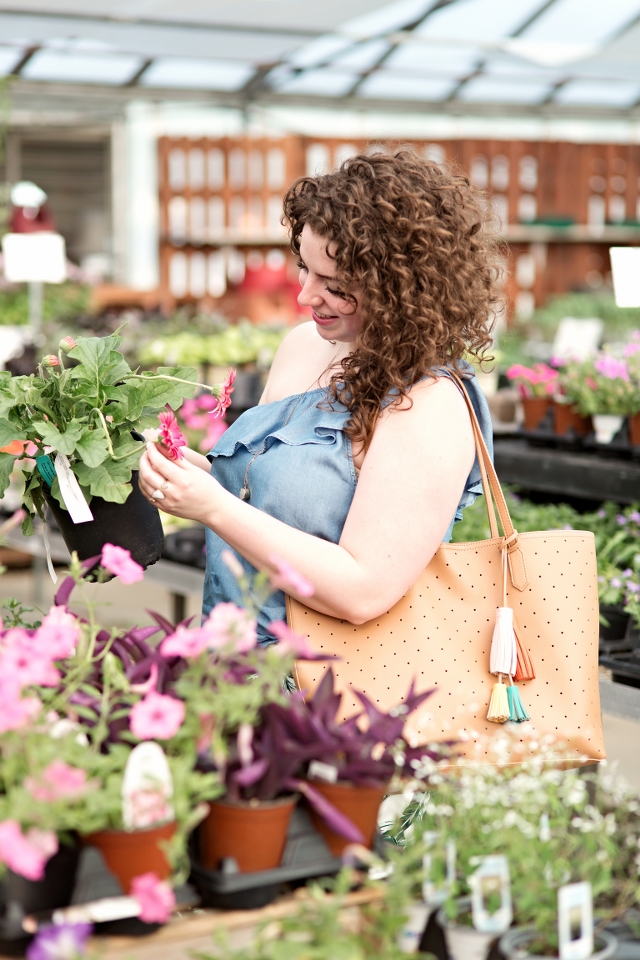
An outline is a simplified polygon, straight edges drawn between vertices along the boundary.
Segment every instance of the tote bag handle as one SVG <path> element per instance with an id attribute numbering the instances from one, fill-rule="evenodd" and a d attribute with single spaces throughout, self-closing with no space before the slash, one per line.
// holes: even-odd
<path id="1" fill-rule="evenodd" d="M 496 515 L 496 508 L 503 532 L 502 550 L 506 548 L 511 579 L 513 586 L 520 591 L 526 589 L 528 581 L 524 559 L 518 543 L 518 534 L 513 525 L 505 498 L 491 457 L 488 450 L 471 400 L 457 371 L 449 369 L 452 378 L 460 389 L 470 415 L 484 496 L 492 539 L 499 537 Z"/>

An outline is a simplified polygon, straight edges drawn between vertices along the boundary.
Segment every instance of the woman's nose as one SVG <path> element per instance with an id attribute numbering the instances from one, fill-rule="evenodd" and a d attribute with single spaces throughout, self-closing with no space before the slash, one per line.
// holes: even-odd
<path id="1" fill-rule="evenodd" d="M 303 284 L 297 299 L 300 306 L 307 306 L 316 307 L 321 305 L 323 301 L 323 297 L 314 288 L 314 284 L 307 278 Z"/>

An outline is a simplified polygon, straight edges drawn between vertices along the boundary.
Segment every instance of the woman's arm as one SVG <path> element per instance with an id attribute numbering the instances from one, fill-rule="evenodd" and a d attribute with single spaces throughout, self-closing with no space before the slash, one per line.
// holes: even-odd
<path id="1" fill-rule="evenodd" d="M 168 462 L 151 443 L 139 464 L 142 490 L 147 496 L 168 480 L 161 507 L 169 513 L 198 520 L 208 526 L 257 568 L 273 570 L 273 554 L 287 560 L 315 586 L 313 598 L 299 598 L 316 610 L 359 624 L 388 610 L 405 593 L 434 555 L 452 518 L 473 463 L 474 443 L 467 408 L 455 384 L 445 378 L 419 384 L 411 390 L 412 408 L 391 408 L 382 415 L 363 463 L 358 484 L 339 544 L 334 544 L 298 530 L 254 508 L 222 488 L 215 479 L 186 461 Z"/>

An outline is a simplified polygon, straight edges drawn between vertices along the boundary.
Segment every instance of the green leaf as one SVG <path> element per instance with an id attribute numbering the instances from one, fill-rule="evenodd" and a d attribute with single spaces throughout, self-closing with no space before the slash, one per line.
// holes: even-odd
<path id="1" fill-rule="evenodd" d="M 124 503 L 132 489 L 130 482 L 131 476 L 131 467 L 125 463 L 120 463 L 108 459 L 98 466 L 91 468 L 81 462 L 73 463 L 73 470 L 76 475 L 81 486 L 87 487 L 92 495 L 100 497 L 108 502 Z"/>
<path id="2" fill-rule="evenodd" d="M 76 345 L 69 353 L 69 357 L 80 361 L 80 365 L 72 369 L 71 374 L 73 379 L 96 385 L 96 396 L 99 388 L 112 385 L 126 377 L 132 371 L 122 355 L 117 349 L 122 342 L 122 337 L 111 336 L 104 338 L 79 338 Z"/>
<path id="3" fill-rule="evenodd" d="M 0 452 L 0 497 L 4 496 L 4 494 L 9 484 L 10 478 L 14 465 L 16 457 L 12 454 Z"/>
<path id="4" fill-rule="evenodd" d="M 97 467 L 106 459 L 109 454 L 108 444 L 101 427 L 95 426 L 93 429 L 83 428 L 82 434 L 76 445 L 75 449 L 84 463 L 89 467 Z"/>
<path id="5" fill-rule="evenodd" d="M 68 424 L 65 432 L 61 433 L 55 425 L 50 422 L 44 421 L 36 421 L 31 425 L 43 439 L 45 444 L 52 447 L 56 451 L 69 456 L 74 452 L 77 443 L 83 431 L 82 425 L 76 421 L 72 421 Z"/>
<path id="6" fill-rule="evenodd" d="M 0 418 L 0 447 L 6 446 L 14 440 L 22 440 L 26 439 L 26 433 L 10 421 L 4 418 Z"/>

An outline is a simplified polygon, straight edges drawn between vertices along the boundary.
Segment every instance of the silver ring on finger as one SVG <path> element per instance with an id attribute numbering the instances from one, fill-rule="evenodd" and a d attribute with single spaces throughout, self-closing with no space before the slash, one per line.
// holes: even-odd
<path id="1" fill-rule="evenodd" d="M 166 480 L 164 480 L 159 489 L 162 491 L 168 490 L 167 489 L 170 483 Z"/>

